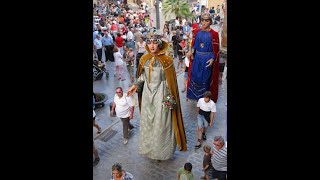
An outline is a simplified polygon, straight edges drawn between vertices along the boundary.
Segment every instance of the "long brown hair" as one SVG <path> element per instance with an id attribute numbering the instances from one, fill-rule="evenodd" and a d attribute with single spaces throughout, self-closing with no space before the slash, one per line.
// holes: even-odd
<path id="1" fill-rule="evenodd" d="M 121 164 L 117 163 L 112 166 L 112 171 L 116 171 L 114 170 L 118 171 L 119 175 L 122 176 L 122 168 Z"/>
<path id="2" fill-rule="evenodd" d="M 119 51 L 118 47 L 114 46 L 113 51 L 114 53 Z"/>

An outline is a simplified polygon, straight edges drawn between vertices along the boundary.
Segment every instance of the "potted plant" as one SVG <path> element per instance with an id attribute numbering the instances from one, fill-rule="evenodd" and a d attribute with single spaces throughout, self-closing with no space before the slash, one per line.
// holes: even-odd
<path id="1" fill-rule="evenodd" d="M 105 104 L 104 103 L 108 100 L 108 96 L 106 94 L 102 93 L 93 93 L 93 94 L 95 101 L 93 103 L 96 109 L 97 108 L 104 107 Z"/>

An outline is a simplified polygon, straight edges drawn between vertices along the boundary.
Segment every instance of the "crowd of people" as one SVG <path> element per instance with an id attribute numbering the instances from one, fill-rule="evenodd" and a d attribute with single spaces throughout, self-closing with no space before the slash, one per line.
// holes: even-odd
<path id="1" fill-rule="evenodd" d="M 209 27 L 217 21 L 220 14 L 207 8 L 194 9 L 192 18 L 177 17 L 173 23 L 165 22 L 162 32 L 158 32 L 153 26 L 153 20 L 150 16 L 147 2 L 141 1 L 138 10 L 134 11 L 129 8 L 125 0 L 118 0 L 117 3 L 103 3 L 99 1 L 94 5 L 93 38 L 93 57 L 106 66 L 114 65 L 116 80 L 125 81 L 124 68 L 127 68 L 130 78 L 130 87 L 125 93 L 122 87 L 116 87 L 114 98 L 110 112 L 111 116 L 115 115 L 121 119 L 123 126 L 123 144 L 127 144 L 129 140 L 128 133 L 135 127 L 129 122 L 133 118 L 135 101 L 132 97 L 137 92 L 140 117 L 139 154 L 160 161 L 172 158 L 177 146 L 179 151 L 187 151 L 187 142 L 182 114 L 179 94 L 183 93 L 187 98 L 198 101 L 197 106 L 198 115 L 197 119 L 198 125 L 198 143 L 194 145 L 197 150 L 202 146 L 202 142 L 206 140 L 206 130 L 208 126 L 213 127 L 214 117 L 218 95 L 218 87 L 222 77 L 223 68 L 226 64 L 225 58 L 221 62 L 219 47 L 219 34 Z M 227 147 L 222 136 L 218 136 L 214 138 L 213 148 L 207 145 L 203 145 L 205 155 L 203 163 L 204 179 L 218 178 L 218 180 L 225 179 L 227 170 L 226 162 L 227 158 Z M 112 169 L 112 179 L 132 179 L 133 175 L 123 170 L 121 164 L 113 164 Z M 178 179 L 193 179 L 191 163 L 186 163 L 183 168 L 178 170 Z M 184 88 L 180 93 L 176 76 L 183 72 L 184 82 Z M 93 144 L 94 160 L 94 167 L 98 164 L 100 160 L 97 150 Z M 101 129 L 95 122 L 95 111 L 94 113 L 94 133 L 101 133 Z M 102 60 L 102 53 L 105 53 L 105 61 Z M 154 99 L 163 99 L 163 101 L 154 101 Z M 177 69 L 173 64 L 177 61 Z"/>

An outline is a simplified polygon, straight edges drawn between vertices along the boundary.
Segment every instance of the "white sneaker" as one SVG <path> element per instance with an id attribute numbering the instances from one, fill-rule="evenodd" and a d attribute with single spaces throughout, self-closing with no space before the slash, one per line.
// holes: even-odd
<path id="1" fill-rule="evenodd" d="M 128 143 L 128 139 L 124 138 L 123 143 L 123 144 L 127 144 Z"/>

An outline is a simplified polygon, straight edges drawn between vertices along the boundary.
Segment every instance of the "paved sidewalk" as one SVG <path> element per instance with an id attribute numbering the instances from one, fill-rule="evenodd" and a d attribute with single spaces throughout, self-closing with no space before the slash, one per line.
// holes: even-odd
<path id="1" fill-rule="evenodd" d="M 136 102 L 134 117 L 131 121 L 135 127 L 130 134 L 129 142 L 126 145 L 122 144 L 122 123 L 119 118 L 109 116 L 110 111 L 108 106 L 103 107 L 96 110 L 97 118 L 97 123 L 102 127 L 103 131 L 98 137 L 97 135 L 95 142 L 101 159 L 99 164 L 93 168 L 93 180 L 109 180 L 111 177 L 111 168 L 113 164 L 117 162 L 122 163 L 124 169 L 134 175 L 134 179 L 139 180 L 172 180 L 177 179 L 176 174 L 177 170 L 187 162 L 193 163 L 193 173 L 196 180 L 203 176 L 202 168 L 203 152 L 202 148 L 195 150 L 194 146 L 197 142 L 197 122 L 196 101 L 186 101 L 185 93 L 181 93 L 183 86 L 183 73 L 177 75 L 181 106 L 183 117 L 185 130 L 187 137 L 187 143 L 188 151 L 184 152 L 176 151 L 172 159 L 160 163 L 142 156 L 138 153 L 140 116 L 137 104 L 137 95 L 134 95 Z M 215 116 L 213 127 L 208 129 L 207 134 L 207 139 L 203 144 L 208 143 L 212 148 L 213 137 L 217 135 L 226 136 L 226 117 L 227 87 L 226 82 L 219 87 L 219 98 L 217 104 L 217 112 Z M 114 63 L 108 62 L 106 64 L 110 74 L 107 80 L 104 75 L 102 80 L 94 81 L 93 86 L 94 92 L 101 92 L 106 93 L 109 97 L 109 102 L 111 102 L 114 95 L 116 87 L 121 86 L 125 93 L 129 87 L 129 76 L 125 67 L 124 72 L 126 78 L 125 82 L 114 79 Z M 175 67 L 177 67 L 178 60 L 175 58 Z M 218 30 L 218 27 L 212 26 L 213 29 Z M 160 23 L 160 29 L 164 25 Z M 103 62 L 105 57 L 103 52 Z M 155 21 L 155 12 L 153 15 Z M 156 25 L 154 21 L 154 26 Z"/>
<path id="2" fill-rule="evenodd" d="M 143 180 L 148 179 L 160 180 L 161 179 L 176 179 L 176 173 L 177 169 L 183 166 L 185 162 L 191 162 L 193 165 L 193 171 L 195 179 L 199 179 L 203 174 L 201 170 L 202 166 L 203 151 L 202 148 L 195 150 L 194 147 L 197 141 L 197 124 L 196 117 L 197 113 L 195 112 L 196 102 L 190 100 L 186 102 L 185 93 L 180 93 L 185 130 L 186 130 L 188 151 L 182 152 L 176 150 L 173 159 L 168 160 L 160 163 L 142 156 L 138 154 L 139 124 L 139 111 L 137 106 L 135 110 L 134 118 L 131 122 L 135 127 L 132 131 L 127 145 L 122 145 L 122 124 L 119 120 L 110 128 L 106 130 L 97 138 L 96 143 L 101 159 L 99 164 L 93 168 L 93 180 L 105 180 L 111 178 L 111 167 L 115 162 L 119 162 L 123 164 L 123 168 L 134 175 L 135 179 Z M 207 140 L 204 142 L 212 146 L 213 138 L 216 135 L 225 135 L 226 131 L 226 83 L 220 90 L 219 99 L 217 105 L 217 111 L 214 122 L 213 128 L 209 128 L 207 132 Z M 178 76 L 179 85 L 179 89 L 182 90 L 182 74 Z"/>

